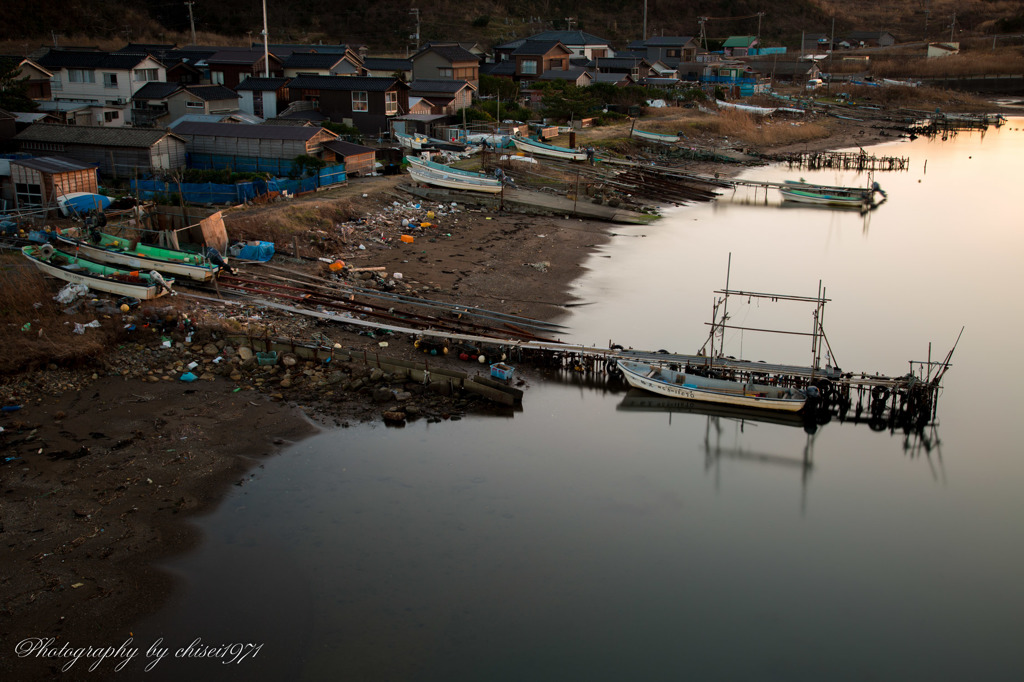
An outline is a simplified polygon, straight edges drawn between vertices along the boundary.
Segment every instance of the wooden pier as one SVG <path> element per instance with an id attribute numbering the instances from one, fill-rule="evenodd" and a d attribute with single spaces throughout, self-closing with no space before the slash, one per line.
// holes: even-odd
<path id="1" fill-rule="evenodd" d="M 859 152 L 812 152 L 808 151 L 789 154 L 765 155 L 761 157 L 767 161 L 787 164 L 789 168 L 812 170 L 830 169 L 869 172 L 909 171 L 910 165 L 910 159 L 905 157 L 881 156 L 870 155 L 863 151 Z"/>

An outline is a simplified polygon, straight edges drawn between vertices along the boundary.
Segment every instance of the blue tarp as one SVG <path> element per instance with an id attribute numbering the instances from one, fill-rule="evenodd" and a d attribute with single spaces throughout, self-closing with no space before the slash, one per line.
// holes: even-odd
<path id="1" fill-rule="evenodd" d="M 185 200 L 190 203 L 207 204 L 243 203 L 271 191 L 286 191 L 292 194 L 316 190 L 315 189 L 345 182 L 347 178 L 344 164 L 322 168 L 317 177 L 310 177 L 293 180 L 285 178 L 278 178 L 267 181 L 251 181 L 232 184 L 196 183 L 181 183 L 180 188 Z M 179 184 L 150 180 L 131 180 L 132 192 L 138 192 L 140 198 L 149 199 L 159 196 L 169 197 L 178 193 Z"/>
<path id="2" fill-rule="evenodd" d="M 265 262 L 271 260 L 275 252 L 274 243 L 272 242 L 259 241 L 246 243 L 237 254 L 235 257 L 242 259 Z"/>

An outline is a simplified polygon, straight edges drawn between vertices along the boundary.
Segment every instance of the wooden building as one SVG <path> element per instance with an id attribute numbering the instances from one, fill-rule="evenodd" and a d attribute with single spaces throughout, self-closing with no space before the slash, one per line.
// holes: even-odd
<path id="1" fill-rule="evenodd" d="M 116 177 L 132 177 L 151 173 L 184 168 L 186 163 L 186 142 L 181 137 L 163 130 L 135 128 L 116 128 L 96 126 L 73 126 L 44 123 L 34 123 L 14 137 L 21 151 L 31 153 L 55 153 L 82 163 L 97 166 L 101 175 Z"/>
<path id="2" fill-rule="evenodd" d="M 72 160 L 55 157 L 36 157 L 38 158 L 10 160 L 11 181 L 14 188 L 15 207 L 20 209 L 46 207 L 54 209 L 57 205 L 57 197 L 74 192 L 98 193 L 98 179 L 95 167 Z"/>
<path id="3" fill-rule="evenodd" d="M 356 126 L 365 135 L 377 136 L 382 131 L 389 131 L 391 118 L 408 112 L 409 85 L 395 78 L 324 76 L 297 77 L 288 83 L 289 102 L 305 101 L 314 103 L 318 111 L 326 116 L 333 122 Z"/>
<path id="4" fill-rule="evenodd" d="M 329 155 L 333 154 L 334 160 L 344 164 L 347 177 L 371 175 L 376 169 L 376 149 L 340 140 L 334 140 L 324 143 L 324 159 L 330 163 Z"/>
<path id="5" fill-rule="evenodd" d="M 203 123 L 185 121 L 173 127 L 174 133 L 186 140 L 191 168 L 226 168 L 257 172 L 265 171 L 281 175 L 289 172 L 296 157 L 305 156 L 324 158 L 324 143 L 337 139 L 337 134 L 318 126 L 247 125 L 227 123 Z"/>

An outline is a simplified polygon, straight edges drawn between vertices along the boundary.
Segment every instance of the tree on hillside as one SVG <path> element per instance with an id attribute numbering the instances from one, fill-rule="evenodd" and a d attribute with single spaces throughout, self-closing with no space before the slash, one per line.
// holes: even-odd
<path id="1" fill-rule="evenodd" d="M 546 91 L 541 100 L 544 115 L 551 118 L 571 120 L 584 117 L 594 110 L 598 105 L 598 101 L 589 88 L 561 82 L 553 82 L 547 86 Z"/>
<path id="2" fill-rule="evenodd" d="M 17 61 L 13 59 L 0 59 L 0 108 L 12 112 L 19 112 L 34 111 L 38 106 L 28 95 L 28 76 L 20 77 L 20 67 Z"/>

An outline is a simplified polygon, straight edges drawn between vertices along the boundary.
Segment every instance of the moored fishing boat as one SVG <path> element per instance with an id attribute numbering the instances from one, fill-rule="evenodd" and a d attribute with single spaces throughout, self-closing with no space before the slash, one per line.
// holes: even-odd
<path id="1" fill-rule="evenodd" d="M 70 251 L 75 250 L 90 260 L 136 270 L 154 270 L 199 281 L 210 281 L 215 275 L 219 267 L 201 254 L 138 243 L 134 240 L 98 232 L 99 243 L 80 238 L 69 232 L 57 235 L 57 244 Z"/>
<path id="2" fill-rule="evenodd" d="M 743 382 L 702 376 L 694 373 L 675 370 L 668 367 L 636 361 L 619 359 L 617 364 L 629 386 L 668 397 L 763 410 L 775 410 L 789 412 L 799 412 L 807 403 L 807 394 L 795 388 L 776 386 L 749 381 Z"/>
<path id="3" fill-rule="evenodd" d="M 518 137 L 514 137 L 512 140 L 517 149 L 537 155 L 574 161 L 583 161 L 587 159 L 587 152 L 582 149 L 574 149 L 545 144 L 528 138 Z"/>
<path id="4" fill-rule="evenodd" d="M 667 134 L 645 131 L 638 129 L 633 129 L 632 134 L 635 137 L 648 141 L 664 144 L 674 144 L 680 141 L 680 134 Z"/>
<path id="5" fill-rule="evenodd" d="M 22 247 L 22 252 L 41 272 L 75 284 L 82 284 L 94 290 L 145 300 L 154 299 L 170 292 L 174 279 L 165 279 L 156 271 L 146 272 L 128 270 L 96 262 L 56 249 L 51 244 L 33 245 Z"/>
<path id="6" fill-rule="evenodd" d="M 873 183 L 871 187 L 865 188 L 842 187 L 813 184 L 802 181 L 786 181 L 784 186 L 779 188 L 784 201 L 813 205 L 870 209 L 876 205 L 875 198 L 876 193 L 886 196 L 877 183 Z"/>
<path id="7" fill-rule="evenodd" d="M 440 164 L 412 157 L 407 157 L 410 175 L 419 183 L 448 188 L 489 193 L 500 193 L 502 189 L 502 183 L 498 178 L 494 178 L 478 173 L 453 168 Z"/>

